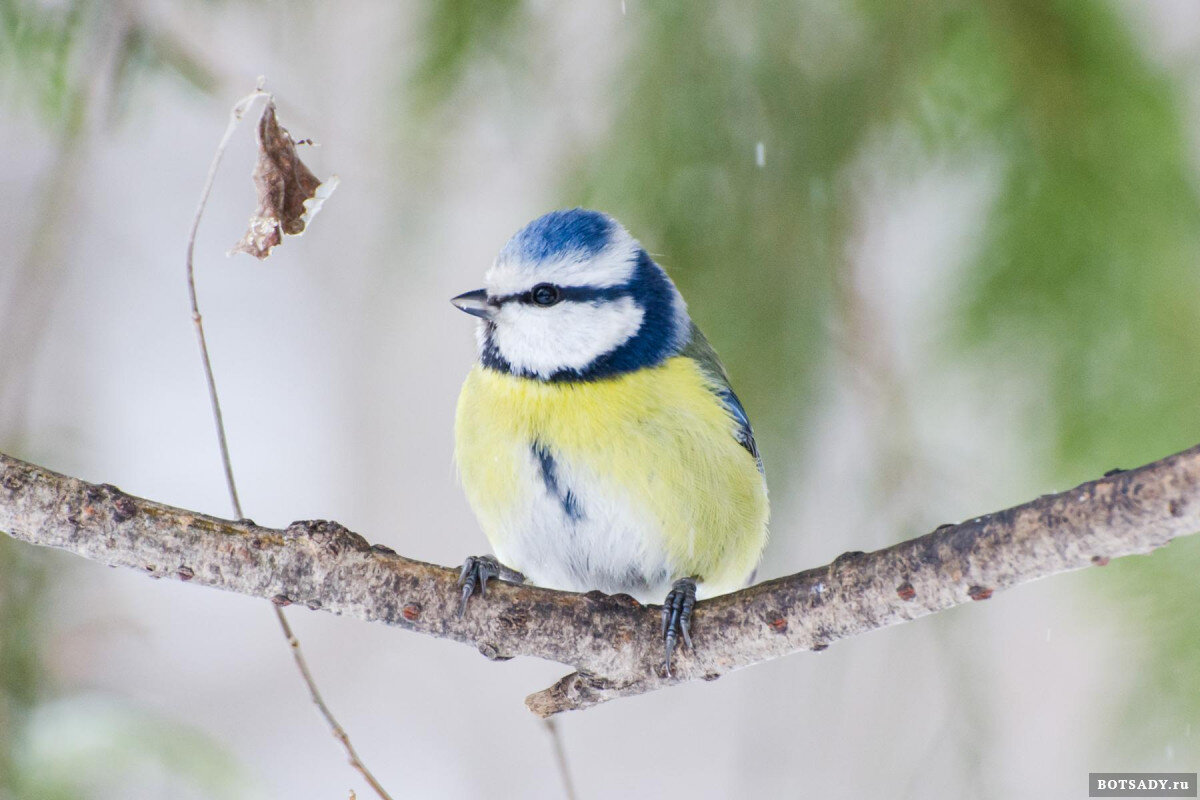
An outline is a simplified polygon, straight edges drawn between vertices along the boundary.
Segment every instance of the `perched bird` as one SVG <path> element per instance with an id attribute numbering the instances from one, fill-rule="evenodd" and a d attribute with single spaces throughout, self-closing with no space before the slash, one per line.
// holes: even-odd
<path id="1" fill-rule="evenodd" d="M 452 298 L 454 306 L 478 318 L 479 363 L 468 374 L 457 405 L 455 457 L 465 493 L 496 555 L 468 558 L 462 572 L 462 614 L 471 595 L 494 576 L 563 590 L 626 593 L 648 603 L 663 599 L 663 634 L 667 672 L 679 636 L 690 648 L 690 619 L 696 599 L 740 589 L 751 580 L 767 537 L 768 499 L 761 461 L 748 418 L 711 346 L 689 317 L 683 298 L 665 272 L 615 219 L 595 211 L 576 209 L 548 213 L 524 227 L 504 246 L 485 277 L 485 287 Z"/>

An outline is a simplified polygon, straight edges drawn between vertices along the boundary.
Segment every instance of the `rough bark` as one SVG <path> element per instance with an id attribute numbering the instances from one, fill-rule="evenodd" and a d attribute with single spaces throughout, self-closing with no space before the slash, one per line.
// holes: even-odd
<path id="1" fill-rule="evenodd" d="M 969 602 L 988 599 L 994 592 L 1057 573 L 1107 563 L 1112 558 L 1151 551 L 1174 538 L 1200 530 L 1200 450 L 1199 446 L 1159 461 L 956 525 L 871 553 L 846 553 L 830 564 L 698 603 L 691 628 L 696 649 L 676 654 L 671 677 L 662 674 L 661 613 L 622 595 L 576 594 L 492 581 L 485 598 L 473 597 L 465 617 L 458 618 L 457 570 L 407 559 L 331 521 L 296 522 L 283 531 L 179 509 L 128 495 L 112 486 L 87 483 L 0 454 L 0 530 L 28 543 L 60 548 L 108 565 L 134 568 L 155 578 L 169 578 L 380 622 L 473 645 L 490 660 L 528 655 L 560 662 L 577 670 L 525 701 L 532 711 L 542 717 L 697 679 L 713 679 L 729 671 L 802 650 L 821 650 L 836 641 Z"/>

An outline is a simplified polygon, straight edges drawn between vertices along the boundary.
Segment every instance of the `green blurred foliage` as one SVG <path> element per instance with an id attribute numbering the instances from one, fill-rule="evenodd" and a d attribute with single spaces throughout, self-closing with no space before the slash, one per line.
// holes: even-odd
<path id="1" fill-rule="evenodd" d="M 404 91 L 413 98 L 416 106 L 425 113 L 432 111 L 463 81 L 469 68 L 480 61 L 493 59 L 510 65 L 519 59 L 521 51 L 518 23 L 525 18 L 520 0 L 449 0 L 429 5 L 422 29 L 423 51 L 418 65 L 407 79 Z"/>
<path id="2" fill-rule="evenodd" d="M 1070 478 L 1092 477 L 1099 468 L 1143 463 L 1200 441 L 1200 357 L 1200 205 L 1176 88 L 1147 64 L 1121 21 L 1098 4 L 1016 2 L 993 7 L 990 47 L 1009 80 L 1008 95 L 996 124 L 1005 131 L 1007 171 L 969 291 L 967 310 L 974 340 L 998 338 L 1024 348 L 1033 368 L 1043 370 L 1048 382 L 1045 409 L 1058 435 L 1058 468 Z"/>
<path id="3" fill-rule="evenodd" d="M 50 4 L 31 0 L 0 0 L 0 102 L 11 108 L 33 107 L 44 124 L 69 139 L 78 135 L 85 122 L 88 102 L 106 101 L 108 118 L 116 120 L 128 105 L 130 91 L 140 78 L 160 74 L 173 75 L 181 85 L 206 94 L 215 90 L 217 81 L 210 68 L 173 36 L 161 30 L 126 7 L 97 0 L 69 0 Z M 91 97 L 105 81 L 110 95 L 104 98 Z"/>
<path id="4" fill-rule="evenodd" d="M 209 67 L 172 36 L 135 23 L 125 27 L 118 45 L 113 70 L 113 99 L 110 117 L 119 119 L 127 110 L 132 101 L 133 89 L 141 78 L 165 73 L 175 77 L 178 84 L 202 94 L 214 94 L 218 86 L 218 80 Z"/>
<path id="5" fill-rule="evenodd" d="M 215 743 L 211 737 L 172 719 L 162 719 L 109 697 L 81 694 L 42 704 L 33 715 L 20 751 L 17 773 L 20 783 L 16 796 L 50 800 L 70 800 L 101 792 L 107 796 L 139 796 L 157 784 L 177 796 L 192 787 L 202 796 L 225 800 L 246 800 L 264 795 L 232 753 Z"/>
<path id="6" fill-rule="evenodd" d="M 44 688 L 44 669 L 40 659 L 40 644 L 45 624 L 42 612 L 43 592 L 47 578 L 39 555 L 6 538 L 0 538 L 0 798 L 23 797 L 18 792 L 18 783 L 23 779 L 16 765 L 16 753 L 22 742 L 22 734 Z"/>
<path id="7" fill-rule="evenodd" d="M 85 29 L 84 20 L 87 3 L 77 0 L 57 6 L 48 6 L 26 0 L 0 0 L 0 78 L 5 106 L 32 104 L 45 122 L 56 128 L 77 126 L 79 121 L 79 87 L 72 73 L 72 59 L 77 52 L 80 37 Z"/>

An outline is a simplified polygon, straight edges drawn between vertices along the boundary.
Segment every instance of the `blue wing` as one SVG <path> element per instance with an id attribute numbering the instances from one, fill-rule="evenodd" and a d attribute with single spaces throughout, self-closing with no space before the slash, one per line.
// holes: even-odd
<path id="1" fill-rule="evenodd" d="M 693 322 L 689 341 L 680 354 L 693 359 L 721 384 L 716 393 L 726 410 L 737 424 L 735 438 L 754 458 L 759 472 L 765 475 L 762 462 L 747 413 L 731 387 L 723 366 L 712 347 L 697 326 Z"/>
<path id="2" fill-rule="evenodd" d="M 726 409 L 738 424 L 738 429 L 735 434 L 737 441 L 755 457 L 761 473 L 762 469 L 761 459 L 750 422 L 743 406 L 731 388 L 726 387 L 717 393 Z"/>

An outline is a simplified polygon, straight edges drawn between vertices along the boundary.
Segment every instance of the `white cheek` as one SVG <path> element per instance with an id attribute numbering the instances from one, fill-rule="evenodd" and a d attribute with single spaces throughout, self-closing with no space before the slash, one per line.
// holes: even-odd
<path id="1" fill-rule="evenodd" d="M 615 349 L 636 334 L 642 323 L 644 312 L 630 297 L 597 305 L 566 302 L 547 308 L 508 302 L 495 318 L 496 325 L 492 340 L 500 353 L 514 368 L 544 377 L 565 369 L 582 370 L 597 358 Z"/>

